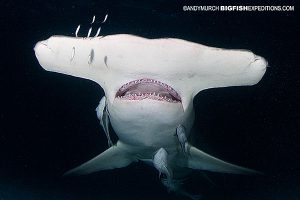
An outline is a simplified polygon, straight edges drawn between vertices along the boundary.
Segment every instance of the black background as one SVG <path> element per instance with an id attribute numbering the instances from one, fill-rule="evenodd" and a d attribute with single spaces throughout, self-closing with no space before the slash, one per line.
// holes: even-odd
<path id="1" fill-rule="evenodd" d="M 44 71 L 39 65 L 35 57 L 33 49 L 35 42 L 46 39 L 52 35 L 73 35 L 78 24 L 82 24 L 80 34 L 86 34 L 93 15 L 100 21 L 108 13 L 108 20 L 102 27 L 102 35 L 122 33 L 133 34 L 149 38 L 174 37 L 221 48 L 248 49 L 267 59 L 270 66 L 261 82 L 253 87 L 235 87 L 202 91 L 194 100 L 196 113 L 197 146 L 208 153 L 228 161 L 264 172 L 265 176 L 241 176 L 226 174 L 206 173 L 210 180 L 205 179 L 201 172 L 194 172 L 186 181 L 186 188 L 193 193 L 201 193 L 205 199 L 279 199 L 295 200 L 300 198 L 299 113 L 299 28 L 298 7 L 294 1 L 250 1 L 218 2 L 181 0 L 173 1 L 162 0 L 156 1 L 93 1 L 89 0 L 59 1 L 17 1 L 1 0 L 0 37 L 1 37 L 0 82 L 1 95 L 0 104 L 0 200 L 13 199 L 175 199 L 186 199 L 174 194 L 169 194 L 159 181 L 157 172 L 143 163 L 135 163 L 126 168 L 100 172 L 92 175 L 72 178 L 61 177 L 65 171 L 95 156 L 107 148 L 106 139 L 101 129 L 94 110 L 103 95 L 103 90 L 95 83 L 86 80 Z M 183 12 L 182 5 L 247 5 L 252 5 L 295 5 L 296 12 Z"/>

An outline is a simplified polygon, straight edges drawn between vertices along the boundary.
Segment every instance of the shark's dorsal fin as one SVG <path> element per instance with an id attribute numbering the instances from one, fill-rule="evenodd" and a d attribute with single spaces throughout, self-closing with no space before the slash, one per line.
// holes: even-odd
<path id="1" fill-rule="evenodd" d="M 208 154 L 192 146 L 191 146 L 189 150 L 189 157 L 186 163 L 185 162 L 186 167 L 193 169 L 205 170 L 208 171 L 225 173 L 242 174 L 263 174 L 259 172 L 251 169 L 246 168 L 231 164 L 227 162 L 223 161 Z"/>
<path id="2" fill-rule="evenodd" d="M 129 150 L 128 146 L 120 142 L 117 143 L 117 144 L 111 147 L 99 155 L 83 164 L 65 173 L 65 175 L 81 175 L 88 174 L 102 170 L 107 170 L 116 168 L 120 168 L 128 166 L 131 163 L 137 161 L 137 160 L 134 155 L 131 154 Z"/>

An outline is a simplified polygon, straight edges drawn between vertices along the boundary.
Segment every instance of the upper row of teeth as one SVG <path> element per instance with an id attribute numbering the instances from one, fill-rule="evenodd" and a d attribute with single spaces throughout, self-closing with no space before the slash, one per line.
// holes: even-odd
<path id="1" fill-rule="evenodd" d="M 138 80 L 132 81 L 128 83 L 126 83 L 126 84 L 122 86 L 120 90 L 122 91 L 126 89 L 124 88 L 126 88 L 131 85 L 134 84 L 140 83 L 147 82 L 157 83 L 163 86 L 169 90 L 173 91 L 175 92 L 173 88 L 166 84 L 156 80 L 150 79 L 142 79 Z"/>

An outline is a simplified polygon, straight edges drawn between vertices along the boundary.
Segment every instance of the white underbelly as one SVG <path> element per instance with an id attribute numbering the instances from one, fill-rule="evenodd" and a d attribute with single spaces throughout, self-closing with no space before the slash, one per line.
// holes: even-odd
<path id="1" fill-rule="evenodd" d="M 178 144 L 178 140 L 176 136 L 176 129 L 179 124 L 185 125 L 188 134 L 194 119 L 194 114 L 192 109 L 188 112 L 184 112 L 181 103 L 171 103 L 158 101 L 149 99 L 146 99 L 141 101 L 114 100 L 119 102 L 114 102 L 114 104 L 109 106 L 109 110 L 111 123 L 114 130 L 118 136 L 120 141 L 135 146 L 151 147 L 156 148 L 164 147 L 169 148 L 176 147 Z"/>
<path id="2" fill-rule="evenodd" d="M 119 138 L 122 142 L 136 146 L 158 147 L 161 147 L 174 146 L 178 143 L 175 135 L 176 131 L 176 126 L 166 126 L 165 124 L 164 128 L 160 127 L 156 128 L 133 123 L 135 124 L 131 124 L 130 129 L 126 129 L 128 130 L 126 131 L 123 129 L 116 129 L 115 131 Z"/>

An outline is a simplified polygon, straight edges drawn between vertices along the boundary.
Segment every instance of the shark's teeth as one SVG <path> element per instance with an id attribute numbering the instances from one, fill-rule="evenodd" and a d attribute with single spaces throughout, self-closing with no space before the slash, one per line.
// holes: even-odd
<path id="1" fill-rule="evenodd" d="M 116 98 L 124 100 L 136 100 L 151 99 L 161 101 L 166 101 L 172 103 L 177 103 L 181 101 L 175 100 L 174 100 L 165 96 L 160 96 L 159 94 L 155 93 L 134 93 L 132 94 L 127 94 L 124 96 L 117 96 Z"/>
<path id="2" fill-rule="evenodd" d="M 139 79 L 132 81 L 129 82 L 121 86 L 117 93 L 116 94 L 116 98 L 119 98 L 129 100 L 140 100 L 148 98 L 148 99 L 152 99 L 161 101 L 174 102 L 181 102 L 181 99 L 178 93 L 170 86 L 157 80 L 155 80 L 148 78 L 142 78 L 144 79 Z M 136 88 L 139 87 L 139 83 L 144 85 L 146 84 L 149 83 L 149 87 L 157 88 L 161 88 L 160 90 L 151 92 L 151 91 L 147 92 L 143 91 L 137 91 Z M 145 89 L 148 90 L 152 90 L 150 89 Z"/>

